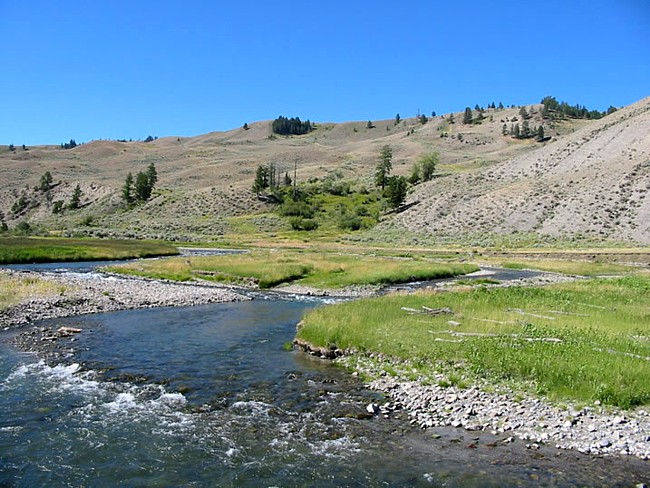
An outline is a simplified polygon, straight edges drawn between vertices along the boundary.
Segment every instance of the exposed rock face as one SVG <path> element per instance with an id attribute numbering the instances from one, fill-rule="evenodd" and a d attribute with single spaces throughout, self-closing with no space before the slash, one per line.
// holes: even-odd
<path id="1" fill-rule="evenodd" d="M 422 202 L 397 216 L 394 222 L 385 224 L 389 227 L 404 228 L 431 235 L 459 237 L 468 234 L 530 232 L 562 237 L 580 234 L 596 238 L 606 238 L 650 244 L 650 99 L 646 98 L 537 149 L 478 173 L 444 177 L 420 186 L 410 199 Z"/>

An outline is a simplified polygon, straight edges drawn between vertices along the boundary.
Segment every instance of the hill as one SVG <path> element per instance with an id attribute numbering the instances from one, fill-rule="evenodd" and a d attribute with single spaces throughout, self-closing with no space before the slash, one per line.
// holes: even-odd
<path id="1" fill-rule="evenodd" d="M 92 235 L 184 239 L 212 239 L 237 229 L 237 217 L 265 212 L 269 208 L 250 191 L 257 166 L 272 162 L 292 175 L 295 164 L 299 182 L 335 173 L 369 187 L 381 147 L 389 143 L 394 151 L 393 172 L 407 176 L 415 159 L 434 150 L 440 154 L 440 179 L 416 186 L 410 200 L 422 202 L 412 209 L 382 223 L 377 234 L 381 238 L 391 233 L 459 240 L 461 236 L 521 232 L 561 235 L 582 232 L 598 237 L 650 242 L 647 215 L 648 204 L 641 192 L 648 178 L 648 99 L 597 121 L 570 119 L 559 121 L 542 119 L 540 105 L 527 106 L 530 127 L 542 125 L 549 142 L 513 138 L 501 132 L 522 119 L 518 107 L 484 110 L 482 123 L 462 124 L 463 112 L 430 118 L 423 124 L 420 118 L 368 122 L 318 123 L 315 130 L 302 136 L 278 136 L 271 133 L 271 121 L 249 123 L 247 127 L 190 137 L 166 137 L 147 142 L 92 141 L 70 149 L 48 146 L 9 149 L 0 145 L 0 208 L 10 229 L 24 222 L 58 232 Z M 121 203 L 121 188 L 127 173 L 144 171 L 153 162 L 160 178 L 151 201 L 127 211 Z M 82 191 L 81 209 L 52 215 L 54 201 L 68 202 L 77 183 Z M 277 223 L 263 215 L 250 221 L 256 230 L 273 230 Z M 45 171 L 52 173 L 54 184 L 48 194 L 35 189 Z M 579 215 L 580 224 L 573 230 L 570 215 Z M 26 204 L 20 211 L 12 211 L 21 196 Z M 598 191 L 590 192 L 588 182 Z"/>
<path id="2" fill-rule="evenodd" d="M 473 173 L 441 178 L 418 187 L 410 199 L 422 202 L 383 225 L 385 230 L 391 228 L 400 232 L 406 229 L 418 235 L 435 236 L 439 239 L 470 239 L 477 243 L 493 244 L 499 240 L 497 236 L 530 233 L 569 240 L 602 239 L 650 244 L 650 116 L 650 98 L 647 98 L 547 144 L 492 167 Z"/>

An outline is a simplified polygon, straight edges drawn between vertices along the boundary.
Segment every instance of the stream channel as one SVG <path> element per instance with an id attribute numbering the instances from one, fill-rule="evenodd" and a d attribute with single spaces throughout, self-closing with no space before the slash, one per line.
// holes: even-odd
<path id="1" fill-rule="evenodd" d="M 251 301 L 182 308 L 143 309 L 57 319 L 55 325 L 83 328 L 69 345 L 74 351 L 65 361 L 52 364 L 8 345 L 14 330 L 0 333 L 0 487 L 116 486 L 366 486 L 632 486 L 644 464 L 617 458 L 597 458 L 543 446 L 539 451 L 527 450 L 523 442 L 503 443 L 505 437 L 450 428 L 422 430 L 410 425 L 406 413 L 398 412 L 388 417 L 366 414 L 366 405 L 387 400 L 365 388 L 361 380 L 329 362 L 285 348 L 304 312 L 328 300 L 257 292 Z M 94 265 L 41 265 L 31 269 L 90 272 Z"/>

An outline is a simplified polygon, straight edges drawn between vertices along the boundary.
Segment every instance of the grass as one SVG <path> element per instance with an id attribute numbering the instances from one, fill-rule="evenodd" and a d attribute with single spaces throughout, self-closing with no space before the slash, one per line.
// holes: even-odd
<path id="1" fill-rule="evenodd" d="M 612 279 L 593 279 L 537 288 L 482 288 L 466 291 L 401 295 L 367 299 L 314 309 L 305 316 L 298 338 L 323 347 L 351 348 L 361 352 L 379 352 L 392 357 L 424 364 L 429 372 L 442 368 L 455 366 L 475 378 L 486 379 L 492 384 L 533 390 L 554 400 L 595 401 L 626 408 L 650 403 L 650 305 L 647 299 L 650 294 L 650 277 L 638 275 Z M 454 314 L 435 316 L 420 314 L 409 315 L 402 307 L 419 309 L 423 306 L 434 308 L 449 307 Z"/>
<path id="2" fill-rule="evenodd" d="M 1 237 L 0 242 L 0 264 L 46 262 L 104 260 L 113 260 L 179 254 L 175 247 L 165 243 L 150 241 L 120 240 L 108 239 L 75 239 L 32 237 Z"/>
<path id="3" fill-rule="evenodd" d="M 30 298 L 59 295 L 68 290 L 65 286 L 34 278 L 18 277 L 9 275 L 4 273 L 0 273 L 0 310 L 3 310 L 20 302 Z"/>
<path id="4" fill-rule="evenodd" d="M 634 272 L 639 269 L 637 267 L 613 263 L 587 261 L 585 260 L 575 260 L 527 259 L 529 260 L 505 261 L 498 261 L 499 266 L 510 269 L 533 269 L 551 272 L 582 276 L 594 276 L 619 275 Z"/>
<path id="5" fill-rule="evenodd" d="M 384 257 L 289 251 L 278 252 L 256 251 L 248 254 L 183 258 L 170 258 L 110 267 L 109 271 L 140 276 L 181 281 L 202 279 L 239 284 L 256 284 L 262 289 L 293 282 L 317 288 L 341 288 L 354 285 L 381 285 L 455 276 L 472 272 L 478 269 L 475 265 L 455 263 L 441 263 L 418 259 L 400 259 Z"/>

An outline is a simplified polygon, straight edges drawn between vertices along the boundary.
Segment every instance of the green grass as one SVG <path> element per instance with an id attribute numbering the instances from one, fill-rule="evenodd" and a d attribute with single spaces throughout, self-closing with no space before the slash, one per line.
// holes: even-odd
<path id="1" fill-rule="evenodd" d="M 430 370 L 461 365 L 462 371 L 476 378 L 486 379 L 492 384 L 529 388 L 554 400 L 595 401 L 626 408 L 650 403 L 650 278 L 646 276 L 630 276 L 616 279 L 597 279 L 539 288 L 481 288 L 468 291 L 391 296 L 367 299 L 315 309 L 305 316 L 297 337 L 318 346 L 336 346 L 342 349 L 352 348 L 361 352 L 380 352 L 399 359 L 425 364 Z M 430 316 L 422 314 L 410 315 L 401 307 L 419 309 L 423 306 L 434 308 L 449 307 L 454 313 L 450 315 Z"/>
<path id="2" fill-rule="evenodd" d="M 565 274 L 584 276 L 593 276 L 618 275 L 636 271 L 638 268 L 631 266 L 613 263 L 599 262 L 595 262 L 583 260 L 570 260 L 532 259 L 527 260 L 507 261 L 498 262 L 500 266 L 510 269 L 532 269 Z"/>
<path id="3" fill-rule="evenodd" d="M 114 266 L 108 269 L 114 272 L 164 279 L 183 281 L 202 279 L 239 284 L 257 284 L 261 289 L 292 282 L 317 288 L 341 288 L 353 285 L 381 285 L 455 276 L 472 272 L 478 269 L 475 265 L 455 263 L 441 263 L 418 259 L 399 259 L 383 257 L 288 251 L 278 252 L 257 251 L 248 254 L 183 258 L 172 258 Z"/>
<path id="4" fill-rule="evenodd" d="M 106 260 L 136 258 L 178 254 L 175 247 L 165 243 L 151 241 L 82 239 L 78 239 L 23 237 L 1 237 L 0 242 L 0 264 L 71 261 Z"/>

